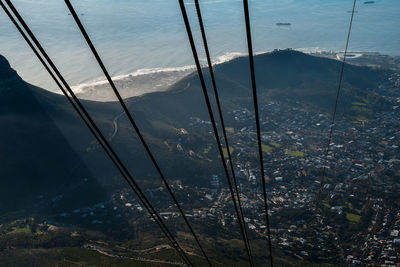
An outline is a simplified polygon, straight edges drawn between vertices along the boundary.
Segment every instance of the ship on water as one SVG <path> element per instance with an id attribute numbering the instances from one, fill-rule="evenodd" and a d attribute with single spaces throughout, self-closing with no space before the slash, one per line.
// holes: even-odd
<path id="1" fill-rule="evenodd" d="M 374 1 L 365 1 L 364 4 L 374 4 L 376 2 Z"/>
<path id="2" fill-rule="evenodd" d="M 277 25 L 275 26 L 290 26 L 291 24 L 292 23 L 284 22 L 279 22 L 275 24 Z"/>

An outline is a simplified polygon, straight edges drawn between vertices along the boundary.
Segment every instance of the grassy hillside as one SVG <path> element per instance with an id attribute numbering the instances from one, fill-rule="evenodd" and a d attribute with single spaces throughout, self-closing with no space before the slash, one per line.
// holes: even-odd
<path id="1" fill-rule="evenodd" d="M 86 198 L 91 201 L 103 198 L 107 192 L 125 184 L 99 146 L 72 109 L 64 97 L 27 84 L 11 68 L 4 58 L 0 56 L 0 159 L 2 163 L 0 185 L 0 211 L 17 209 L 44 199 L 50 199 L 65 193 L 62 205 L 79 205 Z M 194 117 L 208 122 L 209 118 L 197 74 L 193 73 L 172 86 L 168 91 L 127 99 L 127 104 L 167 177 L 171 180 L 179 180 L 189 184 L 208 185 L 208 175 L 223 172 L 210 128 L 200 133 L 191 126 Z M 335 60 L 311 56 L 296 51 L 286 50 L 255 56 L 257 84 L 261 105 L 270 100 L 286 101 L 295 105 L 305 105 L 328 114 L 333 109 L 341 63 Z M 137 179 L 148 185 L 160 184 L 160 180 L 136 135 L 125 116 L 114 121 L 122 111 L 118 103 L 83 102 L 113 146 Z M 365 67 L 346 65 L 342 92 L 338 111 L 352 119 L 367 119 L 374 115 L 374 111 L 388 108 L 385 99 L 375 93 L 377 86 L 385 80 L 389 72 Z M 227 123 L 231 127 L 236 121 L 226 113 L 234 108 L 241 106 L 253 110 L 247 57 L 242 57 L 217 66 L 215 72 Z M 207 84 L 210 85 L 208 71 L 204 69 Z M 114 136 L 115 122 L 118 128 Z M 209 85 L 211 97 L 214 102 Z"/>

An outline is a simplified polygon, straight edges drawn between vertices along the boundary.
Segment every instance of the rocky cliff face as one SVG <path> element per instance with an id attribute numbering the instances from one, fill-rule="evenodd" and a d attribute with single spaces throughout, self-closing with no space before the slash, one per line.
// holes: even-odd
<path id="1" fill-rule="evenodd" d="M 11 89 L 15 86 L 21 85 L 23 82 L 16 72 L 16 71 L 11 68 L 9 63 L 5 57 L 1 55 L 0 56 L 0 94 L 5 93 L 5 92 L 10 90 Z"/>

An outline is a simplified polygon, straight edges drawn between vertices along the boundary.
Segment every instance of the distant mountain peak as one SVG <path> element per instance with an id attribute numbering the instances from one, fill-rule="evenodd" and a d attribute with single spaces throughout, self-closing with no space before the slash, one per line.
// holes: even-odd
<path id="1" fill-rule="evenodd" d="M 4 56 L 0 55 L 0 65 L 1 67 L 4 63 L 5 64 L 7 65 L 7 63 L 9 67 L 9 64 L 7 60 Z"/>
<path id="2" fill-rule="evenodd" d="M 7 86 L 12 82 L 14 83 L 17 81 L 21 81 L 22 83 L 22 80 L 14 69 L 11 68 L 10 64 L 6 58 L 4 56 L 0 55 L 0 92 L 5 90 L 11 87 Z"/>
<path id="3" fill-rule="evenodd" d="M 8 76 L 5 75 L 9 75 L 12 72 L 16 73 L 15 72 L 11 67 L 8 61 L 4 56 L 0 55 L 0 78 L 4 78 Z"/>

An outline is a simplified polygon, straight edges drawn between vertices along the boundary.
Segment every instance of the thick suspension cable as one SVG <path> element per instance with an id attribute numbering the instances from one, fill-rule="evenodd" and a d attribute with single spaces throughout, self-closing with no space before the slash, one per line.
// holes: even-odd
<path id="1" fill-rule="evenodd" d="M 347 56 L 349 43 L 354 16 L 356 4 L 357 0 L 354 0 L 348 29 L 347 36 L 343 58 L 340 71 L 339 78 L 338 87 L 336 95 L 335 103 L 332 116 L 329 134 L 327 146 L 325 152 L 325 156 L 322 173 L 322 179 L 325 179 L 326 171 L 326 166 L 327 164 L 329 151 L 334 129 L 338 103 L 342 86 L 343 77 L 346 60 Z M 317 202 L 319 199 L 322 187 L 322 182 L 321 184 L 321 188 L 318 193 L 317 198 Z"/>
<path id="2" fill-rule="evenodd" d="M 68 95 L 68 94 L 54 75 L 36 49 L 25 34 L 3 3 L 2 0 L 0 0 L 0 4 L 15 26 L 49 73 L 68 100 L 93 135 L 99 143 L 128 183 L 131 188 L 156 222 L 173 246 L 183 258 L 184 261 L 190 265 L 193 265 L 185 253 L 158 214 L 154 209 L 142 191 L 121 161 L 106 139 L 79 101 L 64 79 L 45 52 L 18 12 L 9 0 L 5 0 L 14 14 L 20 22 L 36 45 L 48 62 L 82 111 L 84 115 L 81 112 Z M 85 119 L 84 114 L 88 120 L 89 124 Z"/>
<path id="3" fill-rule="evenodd" d="M 198 73 L 199 78 L 205 99 L 206 104 L 210 118 L 218 148 L 221 159 L 228 184 L 231 196 L 238 221 L 240 228 L 242 237 L 250 264 L 252 264 L 251 257 L 247 245 L 246 238 L 244 233 L 245 231 L 244 227 L 241 222 L 240 214 L 238 209 L 231 181 L 230 180 L 228 169 L 224 157 L 224 155 L 220 141 L 220 139 L 217 128 L 210 101 L 203 76 L 201 67 L 192 33 L 189 21 L 184 2 L 183 0 L 179 0 L 181 11 L 188 37 L 191 47 L 195 63 Z"/>
<path id="4" fill-rule="evenodd" d="M 267 231 L 270 261 L 270 265 L 273 266 L 272 244 L 271 239 L 270 228 L 270 224 L 268 210 L 267 196 L 265 178 L 265 174 L 263 160 L 262 144 L 261 135 L 260 119 L 259 117 L 258 102 L 255 73 L 253 53 L 251 33 L 251 27 L 250 22 L 248 2 L 247 0 L 243 0 L 243 3 L 245 19 L 247 39 L 249 59 L 251 79 L 252 88 L 254 105 L 256 125 L 258 146 L 259 158 L 260 164 L 261 176 L 263 191 L 263 198 L 265 211 Z"/>
<path id="5" fill-rule="evenodd" d="M 61 90 L 75 110 L 84 122 L 99 143 L 115 165 L 127 182 L 128 184 L 148 211 L 152 217 L 159 226 L 168 239 L 172 244 L 174 248 L 178 250 L 178 254 L 182 257 L 184 261 L 188 263 L 186 259 L 182 255 L 182 250 L 178 245 L 177 247 L 177 242 L 172 240 L 173 238 L 172 234 L 170 233 L 168 229 L 164 229 L 162 225 L 151 211 L 132 184 L 127 178 L 127 176 L 123 173 L 121 168 L 111 155 L 99 138 L 88 123 L 79 110 L 69 97 L 67 93 L 56 78 L 35 48 L 25 34 L 18 24 L 0 0 L 0 3 L 6 13 L 14 24 L 25 40 L 39 59 L 45 68 Z"/>
<path id="6" fill-rule="evenodd" d="M 222 110 L 220 102 L 219 95 L 217 87 L 212 63 L 209 49 L 206 35 L 199 2 L 198 0 L 195 0 L 195 3 L 197 15 L 201 32 L 202 38 L 207 60 L 210 75 L 212 84 L 217 106 L 219 117 L 221 124 L 224 139 L 231 171 L 237 198 L 238 204 L 243 225 L 245 230 L 244 232 L 252 263 L 254 267 L 254 261 L 251 250 L 250 243 L 248 237 L 246 222 L 245 223 L 244 216 L 242 206 L 240 198 L 240 194 L 235 173 L 229 144 L 224 122 Z"/>
<path id="7" fill-rule="evenodd" d="M 183 210 L 164 175 L 155 158 L 132 116 L 129 110 L 121 96 L 104 64 L 86 31 L 78 16 L 69 0 L 64 0 L 82 34 L 96 59 L 110 85 L 123 109 L 140 140 L 151 160 L 173 200 L 184 220 L 191 233 L 200 249 L 203 255 L 210 266 L 212 266 L 210 261 L 198 238 L 188 220 Z"/>

